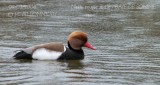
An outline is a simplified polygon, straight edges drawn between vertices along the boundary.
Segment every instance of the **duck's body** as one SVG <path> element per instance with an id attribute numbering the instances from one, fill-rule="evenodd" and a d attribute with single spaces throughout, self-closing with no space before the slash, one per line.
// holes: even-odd
<path id="1" fill-rule="evenodd" d="M 45 60 L 77 60 L 82 59 L 84 58 L 84 54 L 83 50 L 75 50 L 68 45 L 68 47 L 64 46 L 62 43 L 50 42 L 52 43 L 40 44 L 42 45 L 37 45 L 27 48 L 23 50 L 22 50 L 15 55 L 13 57 L 17 59 L 30 59 Z"/>
<path id="2" fill-rule="evenodd" d="M 46 60 L 77 60 L 84 59 L 84 53 L 82 49 L 83 46 L 90 48 L 95 50 L 96 49 L 92 47 L 87 41 L 87 36 L 82 32 L 77 31 L 72 33 L 71 33 L 68 39 L 68 47 L 65 46 L 61 43 L 54 42 L 48 43 L 37 45 L 27 48 L 23 50 L 22 50 L 13 56 L 14 58 L 19 59 L 29 59 Z"/>

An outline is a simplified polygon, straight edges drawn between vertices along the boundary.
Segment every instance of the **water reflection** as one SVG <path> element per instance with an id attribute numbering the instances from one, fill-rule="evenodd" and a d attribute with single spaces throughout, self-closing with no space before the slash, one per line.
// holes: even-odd
<path id="1" fill-rule="evenodd" d="M 67 65 L 67 69 L 83 69 L 84 65 L 82 61 L 80 60 L 68 60 L 64 61 L 59 61 L 57 62 L 65 63 Z"/>

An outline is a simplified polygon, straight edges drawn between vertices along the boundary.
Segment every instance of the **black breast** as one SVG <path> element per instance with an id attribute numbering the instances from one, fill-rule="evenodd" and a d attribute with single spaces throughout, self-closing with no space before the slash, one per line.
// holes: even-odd
<path id="1" fill-rule="evenodd" d="M 62 54 L 58 59 L 59 60 L 79 60 L 84 59 L 84 54 L 83 50 L 75 50 L 68 48 L 65 49 L 67 50 L 63 53 Z"/>

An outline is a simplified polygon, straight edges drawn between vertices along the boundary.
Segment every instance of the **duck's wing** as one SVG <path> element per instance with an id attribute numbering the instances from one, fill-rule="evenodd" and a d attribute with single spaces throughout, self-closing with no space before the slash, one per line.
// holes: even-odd
<path id="1" fill-rule="evenodd" d="M 25 52 L 29 54 L 33 54 L 36 50 L 40 49 L 44 48 L 42 49 L 46 49 L 50 51 L 63 52 L 65 51 L 65 48 L 63 44 L 59 42 L 51 42 L 49 43 L 48 43 L 37 45 L 24 49 L 22 50 Z"/>

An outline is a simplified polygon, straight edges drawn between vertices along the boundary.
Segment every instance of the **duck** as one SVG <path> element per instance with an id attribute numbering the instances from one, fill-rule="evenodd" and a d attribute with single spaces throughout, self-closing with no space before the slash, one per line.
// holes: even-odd
<path id="1" fill-rule="evenodd" d="M 91 45 L 88 41 L 88 39 L 87 34 L 81 31 L 74 31 L 68 36 L 67 43 L 68 45 L 66 46 L 62 44 L 64 43 L 58 42 L 52 42 L 36 45 L 26 48 L 19 50 L 20 51 L 16 53 L 13 57 L 15 59 L 27 59 L 44 60 L 80 60 L 84 59 L 84 52 L 82 48 L 85 47 L 86 47 L 92 50 L 96 50 L 96 48 Z"/>

